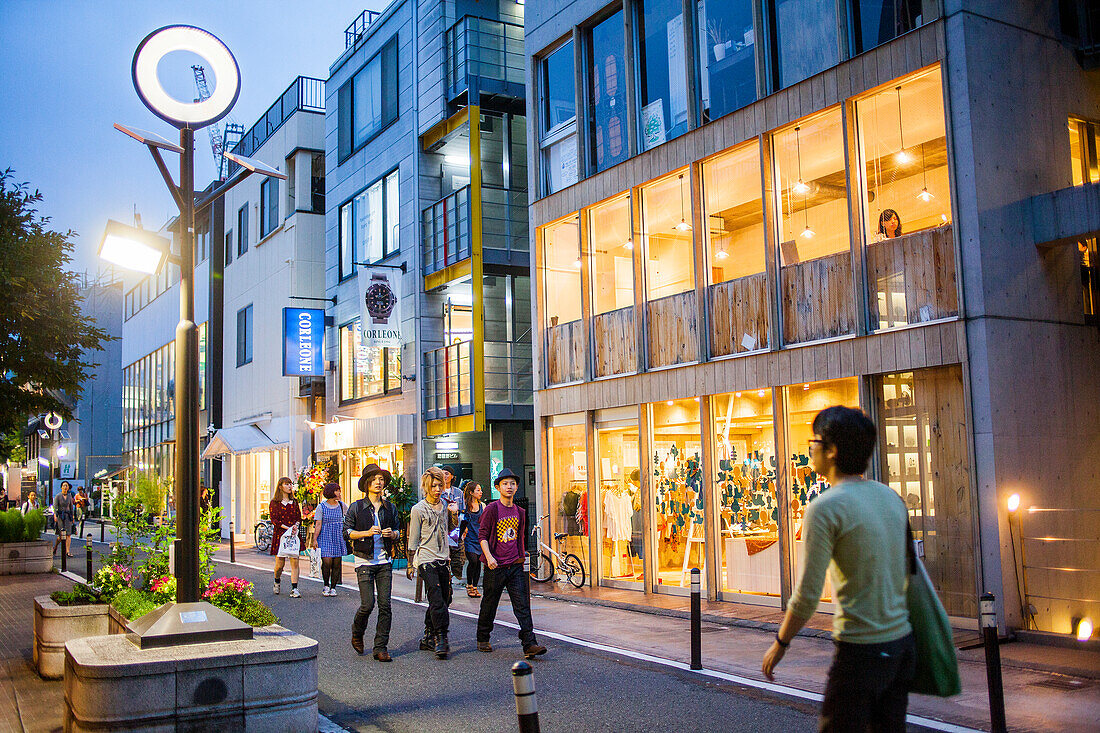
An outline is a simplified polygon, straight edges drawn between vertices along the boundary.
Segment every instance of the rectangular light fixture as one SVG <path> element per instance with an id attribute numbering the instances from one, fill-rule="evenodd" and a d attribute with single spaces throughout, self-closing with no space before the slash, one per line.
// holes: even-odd
<path id="1" fill-rule="evenodd" d="M 443 451 L 448 451 L 457 450 L 459 447 L 459 443 L 456 441 L 437 441 L 435 445 L 436 450 Z"/>
<path id="2" fill-rule="evenodd" d="M 155 233 L 108 219 L 98 250 L 99 258 L 118 266 L 146 274 L 152 274 L 158 271 L 170 254 L 171 246 L 170 240 Z"/>

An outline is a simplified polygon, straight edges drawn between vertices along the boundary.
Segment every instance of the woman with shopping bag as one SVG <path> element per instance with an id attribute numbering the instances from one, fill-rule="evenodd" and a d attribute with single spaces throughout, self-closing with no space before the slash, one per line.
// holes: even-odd
<path id="1" fill-rule="evenodd" d="M 301 509 L 294 496 L 291 479 L 287 477 L 279 478 L 272 500 L 269 505 L 269 514 L 273 527 L 273 535 L 271 545 L 271 554 L 277 557 L 275 561 L 273 591 L 277 596 L 280 592 L 281 574 L 288 560 L 290 565 L 292 589 L 290 595 L 293 599 L 301 596 L 298 589 L 299 571 L 299 559 L 301 544 L 298 532 L 302 519 Z"/>

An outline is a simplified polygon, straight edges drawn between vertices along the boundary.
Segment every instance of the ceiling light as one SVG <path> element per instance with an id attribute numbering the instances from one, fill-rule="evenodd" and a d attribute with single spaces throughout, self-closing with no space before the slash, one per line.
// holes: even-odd
<path id="1" fill-rule="evenodd" d="M 580 256 L 578 256 L 574 262 L 574 266 L 577 270 L 582 268 L 582 261 Z"/>
<path id="2" fill-rule="evenodd" d="M 804 238 L 809 239 L 815 236 L 815 233 L 809 225 L 807 225 L 800 235 Z"/>
<path id="3" fill-rule="evenodd" d="M 675 229 L 682 232 L 691 231 L 691 226 L 685 221 L 687 220 L 682 219 L 681 222 L 675 225 Z"/>
<path id="4" fill-rule="evenodd" d="M 796 193 L 800 195 L 807 195 L 810 191 L 810 186 L 808 185 L 800 178 L 792 187 L 792 190 Z"/>
<path id="5" fill-rule="evenodd" d="M 674 401 L 672 400 L 668 400 L 666 403 L 667 406 L 672 406 L 674 405 Z"/>
<path id="6" fill-rule="evenodd" d="M 741 396 L 741 392 L 736 392 L 735 395 L 735 397 L 740 398 Z"/>
<path id="7" fill-rule="evenodd" d="M 764 397 L 766 394 L 766 390 L 762 389 L 758 391 L 758 396 L 760 397 Z"/>
<path id="8" fill-rule="evenodd" d="M 719 249 L 716 253 L 715 257 L 720 260 L 728 258 L 728 253 L 723 249 Z"/>
<path id="9" fill-rule="evenodd" d="M 907 151 L 903 149 L 898 151 L 895 155 L 895 161 L 900 165 L 907 165 L 912 162 L 913 158 L 911 154 Z"/>
<path id="10" fill-rule="evenodd" d="M 469 166 L 469 159 L 468 155 L 460 154 L 452 154 L 450 155 L 446 155 L 444 159 L 446 163 L 453 165 Z"/>
<path id="11" fill-rule="evenodd" d="M 807 383 L 808 384 L 804 384 L 803 389 L 805 391 L 809 390 L 810 389 L 810 385 Z"/>
<path id="12" fill-rule="evenodd" d="M 921 192 L 916 197 L 926 203 L 931 201 L 935 196 L 929 192 L 925 186 Z"/>
<path id="13" fill-rule="evenodd" d="M 633 249 L 633 245 L 632 240 L 628 239 L 623 245 L 624 248 L 628 250 L 628 251 Z"/>

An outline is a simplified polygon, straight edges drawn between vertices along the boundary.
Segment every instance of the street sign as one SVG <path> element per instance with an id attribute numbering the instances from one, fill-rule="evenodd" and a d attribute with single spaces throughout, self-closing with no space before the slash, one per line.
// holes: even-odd
<path id="1" fill-rule="evenodd" d="M 323 346 L 324 342 L 324 310 L 285 307 L 283 311 L 283 334 L 284 338 L 283 369 L 283 376 L 324 376 Z"/>
<path id="2" fill-rule="evenodd" d="M 435 460 L 455 460 L 460 459 L 461 456 L 459 452 L 435 452 Z"/>

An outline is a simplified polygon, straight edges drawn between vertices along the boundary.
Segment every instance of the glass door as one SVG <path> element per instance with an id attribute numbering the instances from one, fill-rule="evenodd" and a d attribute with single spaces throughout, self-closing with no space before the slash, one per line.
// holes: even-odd
<path id="1" fill-rule="evenodd" d="M 644 540 L 640 483 L 640 461 L 638 424 L 636 419 L 596 423 L 597 458 L 596 479 L 598 543 L 592 550 L 599 555 L 599 585 L 642 590 L 644 575 Z"/>

